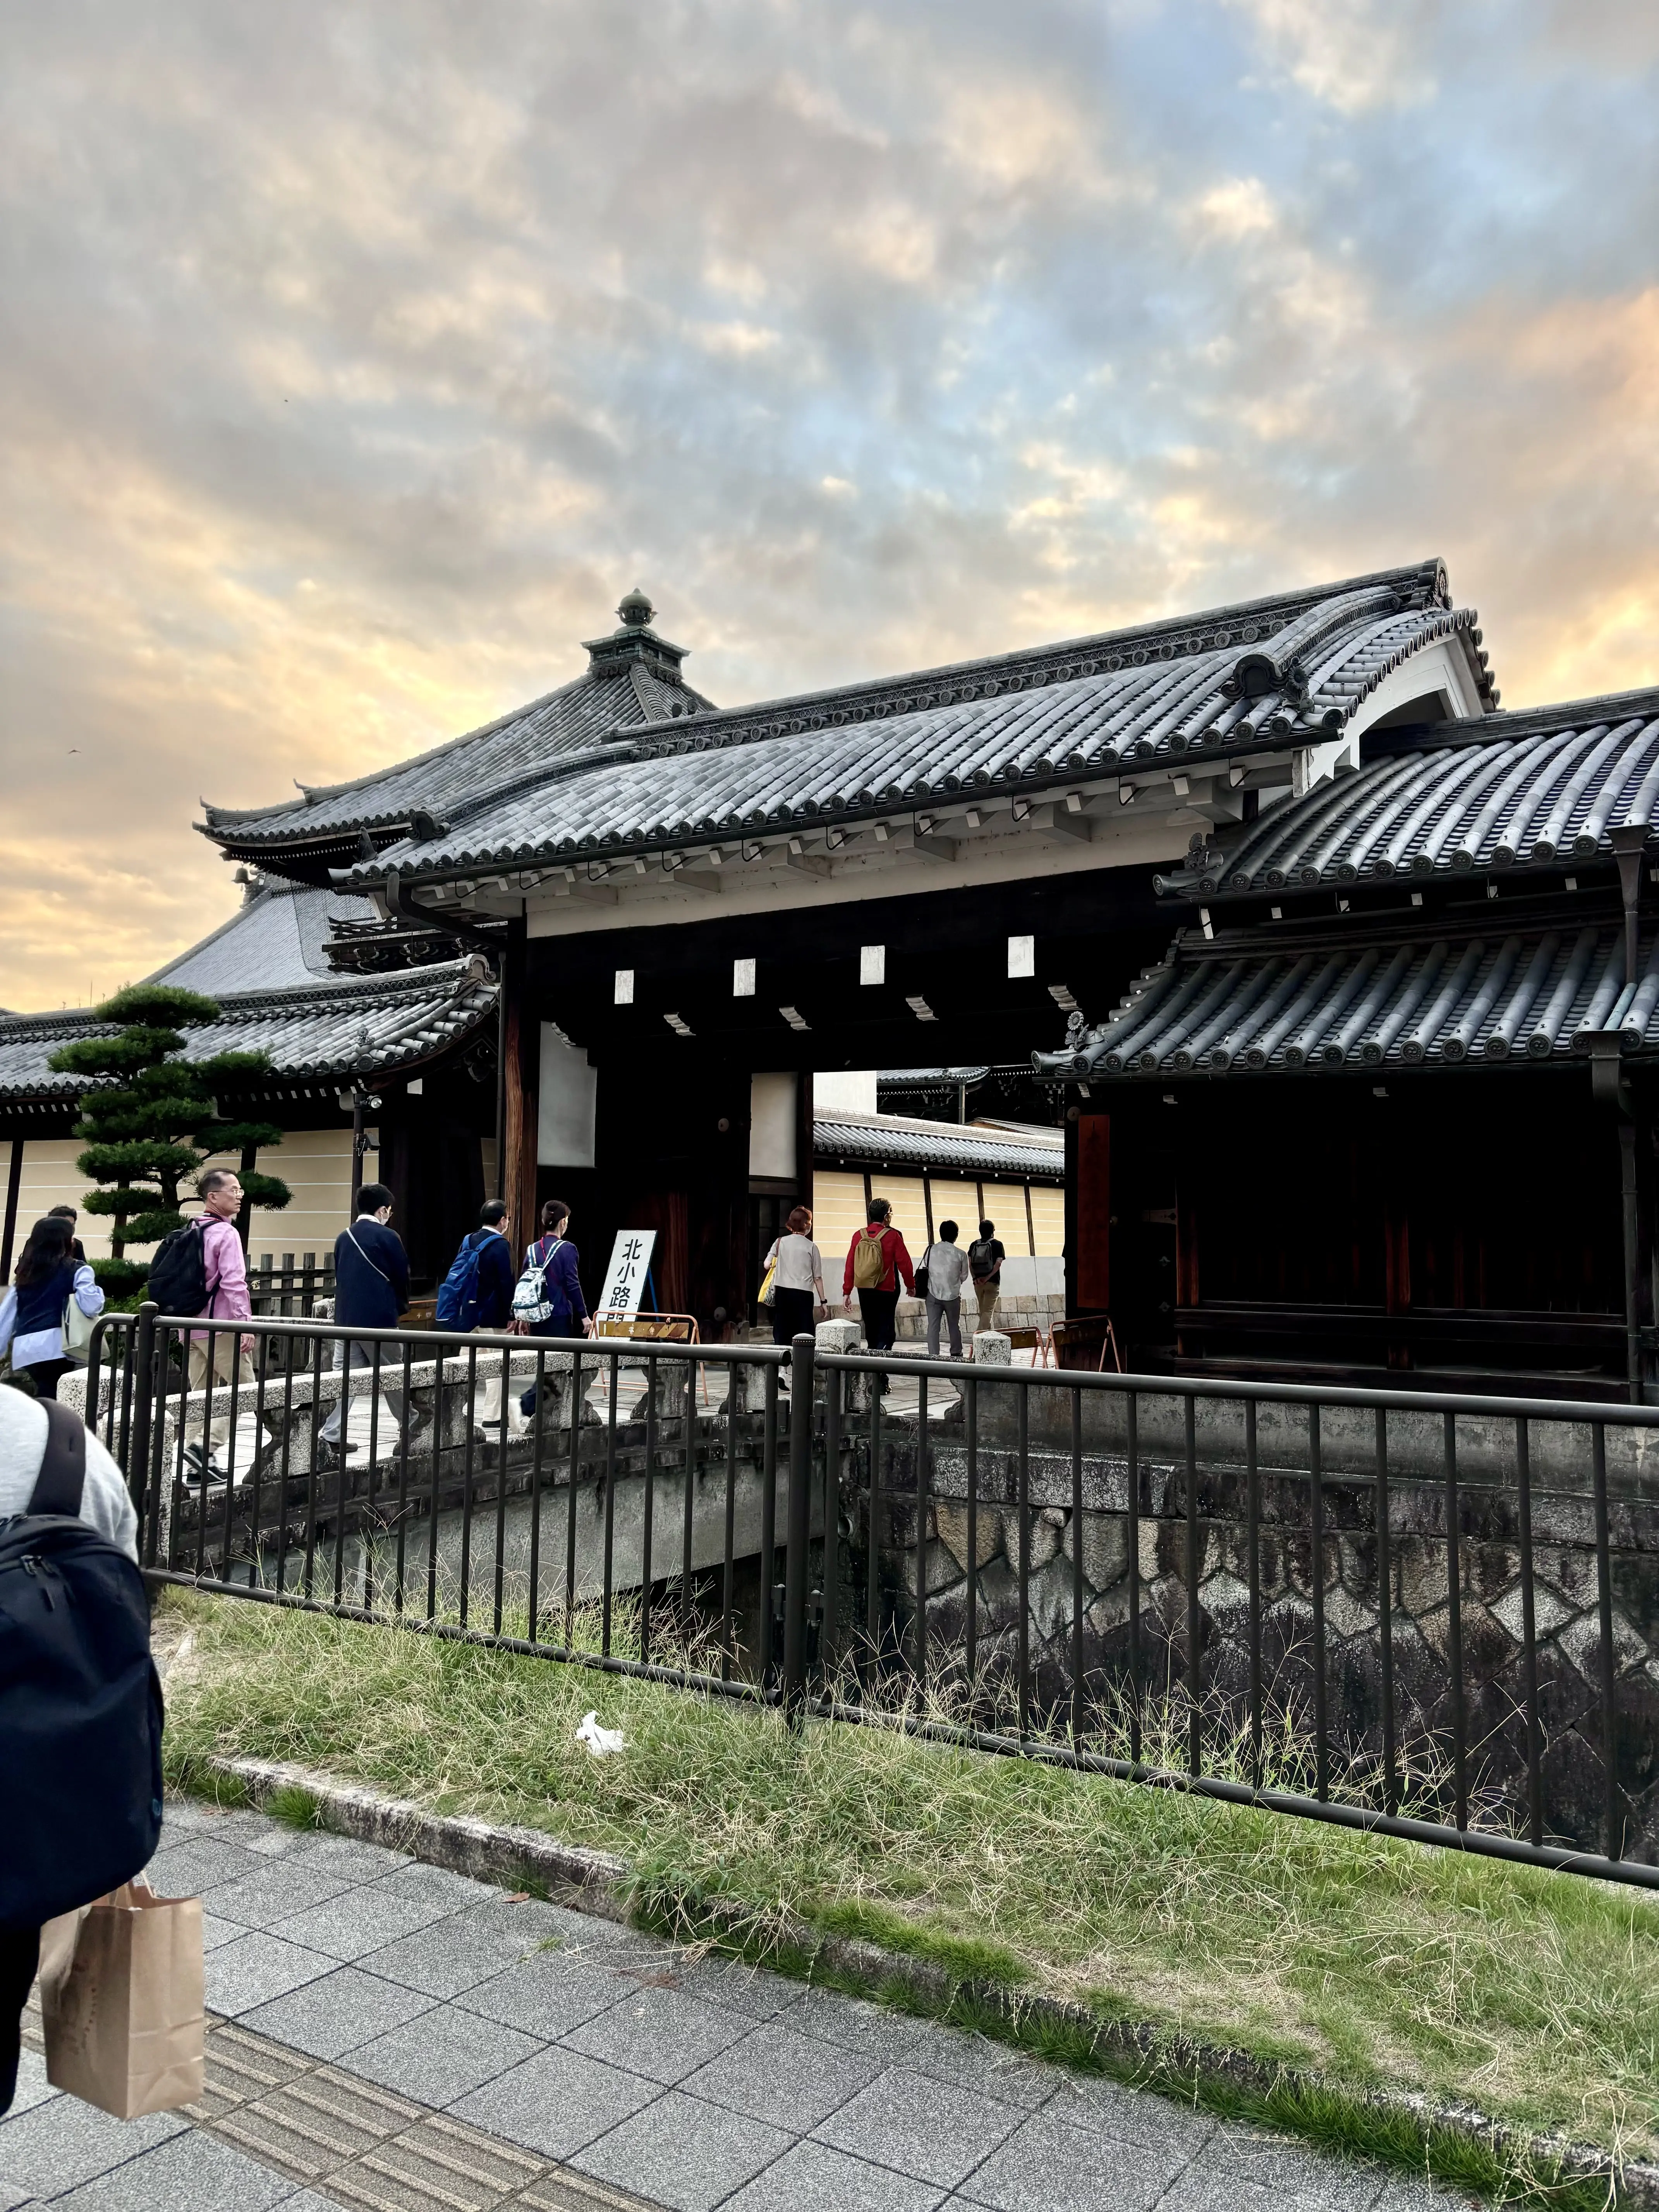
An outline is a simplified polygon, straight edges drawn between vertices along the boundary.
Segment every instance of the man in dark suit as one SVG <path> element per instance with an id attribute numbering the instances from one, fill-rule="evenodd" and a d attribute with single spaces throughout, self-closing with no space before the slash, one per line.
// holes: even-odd
<path id="1" fill-rule="evenodd" d="M 388 1225 L 393 1206 L 392 1192 L 380 1183 L 365 1183 L 359 1193 L 357 1218 L 337 1237 L 335 1248 L 336 1322 L 342 1327 L 377 1329 L 394 1328 L 409 1304 L 409 1264 L 402 1241 Z M 322 1465 L 335 1464 L 348 1398 L 344 1389 L 319 1435 Z M 375 1347 L 370 1343 L 335 1341 L 335 1364 L 353 1368 L 369 1368 L 374 1364 Z M 389 1389 L 385 1393 L 393 1430 L 402 1425 L 404 1411 L 401 1394 Z"/>

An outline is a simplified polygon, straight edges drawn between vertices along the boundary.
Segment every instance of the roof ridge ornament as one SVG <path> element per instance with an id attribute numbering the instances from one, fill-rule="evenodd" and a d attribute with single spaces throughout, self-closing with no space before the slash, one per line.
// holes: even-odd
<path id="1" fill-rule="evenodd" d="M 616 611 L 625 629 L 641 629 L 648 626 L 654 617 L 655 611 L 648 597 L 636 583 L 635 587 L 622 599 Z"/>

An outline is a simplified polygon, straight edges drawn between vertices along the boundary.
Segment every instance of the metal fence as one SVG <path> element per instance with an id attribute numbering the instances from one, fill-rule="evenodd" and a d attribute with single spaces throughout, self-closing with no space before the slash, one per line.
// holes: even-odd
<path id="1" fill-rule="evenodd" d="M 815 1345 L 710 1346 L 173 1320 L 148 1310 L 100 1326 L 88 1380 L 88 1416 L 124 1464 L 141 1515 L 143 1560 L 155 1577 L 654 1678 L 855 1722 L 1552 1867 L 1659 1887 L 1659 1476 L 1653 1450 L 1659 1409 L 928 1362 Z"/>

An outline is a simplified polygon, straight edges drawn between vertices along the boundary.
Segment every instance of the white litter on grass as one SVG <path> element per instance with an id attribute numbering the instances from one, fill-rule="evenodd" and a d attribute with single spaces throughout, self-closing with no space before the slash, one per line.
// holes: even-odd
<path id="1" fill-rule="evenodd" d="M 593 1757 L 600 1758 L 622 1751 L 625 1747 L 625 1740 L 622 1731 L 603 1728 L 599 1723 L 596 1711 L 590 1710 L 584 1717 L 576 1732 L 576 1741 L 585 1745 Z"/>

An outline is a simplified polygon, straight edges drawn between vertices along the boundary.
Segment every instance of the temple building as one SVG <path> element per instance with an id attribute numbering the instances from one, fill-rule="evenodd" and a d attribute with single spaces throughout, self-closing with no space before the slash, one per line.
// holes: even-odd
<path id="1" fill-rule="evenodd" d="M 1648 826 L 1659 784 L 1659 694 L 1503 714 L 1478 621 L 1434 560 L 1175 619 L 724 710 L 699 693 L 637 592 L 573 683 L 415 761 L 264 808 L 208 808 L 201 830 L 247 878 L 241 914 L 165 973 L 221 996 L 225 1022 L 198 1048 L 257 1039 L 272 1054 L 271 1109 L 295 1133 L 272 1171 L 314 1158 L 318 1244 L 349 1197 L 354 1127 L 395 1190 L 428 1277 L 483 1194 L 499 1187 L 520 1223 L 554 1190 L 573 1203 L 593 1286 L 617 1230 L 657 1231 L 656 1300 L 716 1337 L 747 1325 L 761 1255 L 787 1200 L 811 1192 L 830 1255 L 873 1189 L 892 1197 L 914 1247 L 943 1219 L 983 1217 L 1072 1316 L 1071 1357 L 1098 1357 L 1105 1323 L 1133 1366 L 1532 1387 L 1610 1396 L 1649 1390 L 1654 1364 L 1650 1060 L 1659 1064 L 1659 936 L 1644 917 Z M 86 1016 L 0 1020 L 0 1132 L 70 1152 L 66 1086 L 42 1083 L 45 1054 Z"/>

